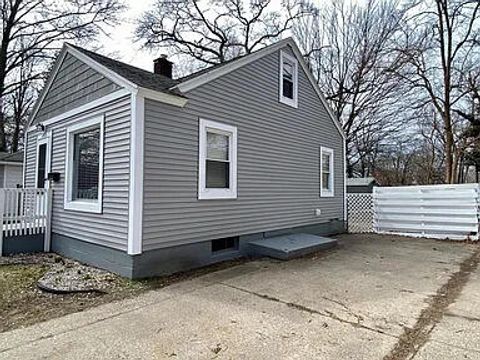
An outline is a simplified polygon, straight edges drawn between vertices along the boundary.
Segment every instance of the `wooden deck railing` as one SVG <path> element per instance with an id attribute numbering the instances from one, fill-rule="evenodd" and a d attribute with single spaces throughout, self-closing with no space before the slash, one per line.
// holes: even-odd
<path id="1" fill-rule="evenodd" d="M 2 255 L 3 241 L 4 237 L 22 236 L 27 235 L 44 234 L 44 251 L 50 251 L 51 217 L 52 189 L 20 188 L 4 188 L 0 190 L 0 223 L 1 227 L 0 236 L 0 255 Z"/>

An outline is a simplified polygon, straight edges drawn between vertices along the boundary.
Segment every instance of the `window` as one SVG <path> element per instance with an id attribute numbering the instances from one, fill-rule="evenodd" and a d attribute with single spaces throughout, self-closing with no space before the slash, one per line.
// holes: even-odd
<path id="1" fill-rule="evenodd" d="M 102 208 L 103 158 L 103 115 L 71 126 L 67 130 L 67 140 L 65 202 L 65 209 L 82 211 L 100 213 Z"/>
<path id="2" fill-rule="evenodd" d="M 298 64 L 297 60 L 293 57 L 281 51 L 280 54 L 280 88 L 279 101 L 283 103 L 293 107 L 297 107 L 298 83 Z"/>
<path id="3" fill-rule="evenodd" d="M 237 132 L 236 127 L 231 126 L 207 120 L 200 119 L 199 138 L 199 184 L 198 199 L 235 199 L 237 195 L 236 182 Z"/>
<path id="4" fill-rule="evenodd" d="M 334 177 L 333 154 L 333 150 L 325 147 L 321 147 L 320 156 L 320 178 L 321 196 L 324 197 L 334 196 Z"/>

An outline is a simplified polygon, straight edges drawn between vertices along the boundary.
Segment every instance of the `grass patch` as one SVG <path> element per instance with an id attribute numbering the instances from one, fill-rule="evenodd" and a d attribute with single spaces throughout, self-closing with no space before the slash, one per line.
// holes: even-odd
<path id="1" fill-rule="evenodd" d="M 96 293 L 54 294 L 43 292 L 37 288 L 37 281 L 49 270 L 50 266 L 42 263 L 28 264 L 0 265 L 0 320 L 0 333 L 62 316 L 114 301 L 132 297 L 149 290 L 159 289 L 172 284 L 236 265 L 246 260 L 233 260 L 193 270 L 166 276 L 152 278 L 140 280 L 132 280 L 113 275 L 108 291 L 104 294 Z"/>

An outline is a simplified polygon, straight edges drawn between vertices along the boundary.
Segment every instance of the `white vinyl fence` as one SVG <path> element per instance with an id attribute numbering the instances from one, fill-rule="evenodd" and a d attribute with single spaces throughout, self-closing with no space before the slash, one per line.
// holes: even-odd
<path id="1" fill-rule="evenodd" d="M 48 189 L 22 188 L 1 188 L 0 191 L 0 256 L 2 255 L 3 243 L 4 238 L 29 235 L 44 234 L 44 251 L 50 251 L 50 234 L 51 212 L 52 190 Z"/>
<path id="2" fill-rule="evenodd" d="M 479 240 L 479 216 L 480 194 L 479 184 L 462 184 L 458 185 L 405 186 L 399 187 L 375 187 L 373 194 L 347 194 L 349 232 L 367 232 L 370 226 L 372 232 L 412 236 L 457 240 Z M 366 201 L 370 195 L 373 207 Z M 366 223 L 361 225 L 362 220 Z"/>
<path id="3" fill-rule="evenodd" d="M 373 199 L 374 207 L 374 231 L 378 233 L 392 233 L 405 235 L 457 240 L 463 240 L 467 239 L 478 240 L 479 224 L 479 184 L 460 184 L 456 185 L 411 186 L 397 187 L 378 187 L 374 189 Z"/>

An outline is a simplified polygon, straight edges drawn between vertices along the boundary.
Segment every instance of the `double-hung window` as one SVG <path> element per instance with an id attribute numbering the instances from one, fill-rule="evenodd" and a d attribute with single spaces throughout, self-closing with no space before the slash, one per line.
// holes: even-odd
<path id="1" fill-rule="evenodd" d="M 333 150 L 325 147 L 321 147 L 320 156 L 320 188 L 322 197 L 330 197 L 334 196 L 334 163 Z"/>
<path id="2" fill-rule="evenodd" d="M 200 119 L 199 126 L 199 182 L 198 199 L 235 199 L 237 196 L 237 160 L 237 132 L 236 127 L 204 119 Z"/>
<path id="3" fill-rule="evenodd" d="M 103 158 L 103 143 L 104 123 L 103 116 L 104 115 L 89 119 L 73 125 L 67 128 L 67 144 L 64 209 L 98 213 L 102 212 Z"/>
<path id="4" fill-rule="evenodd" d="M 279 71 L 280 79 L 280 86 L 279 101 L 283 103 L 293 107 L 297 107 L 298 91 L 298 63 L 296 59 L 282 51 L 280 53 L 280 67 Z"/>

